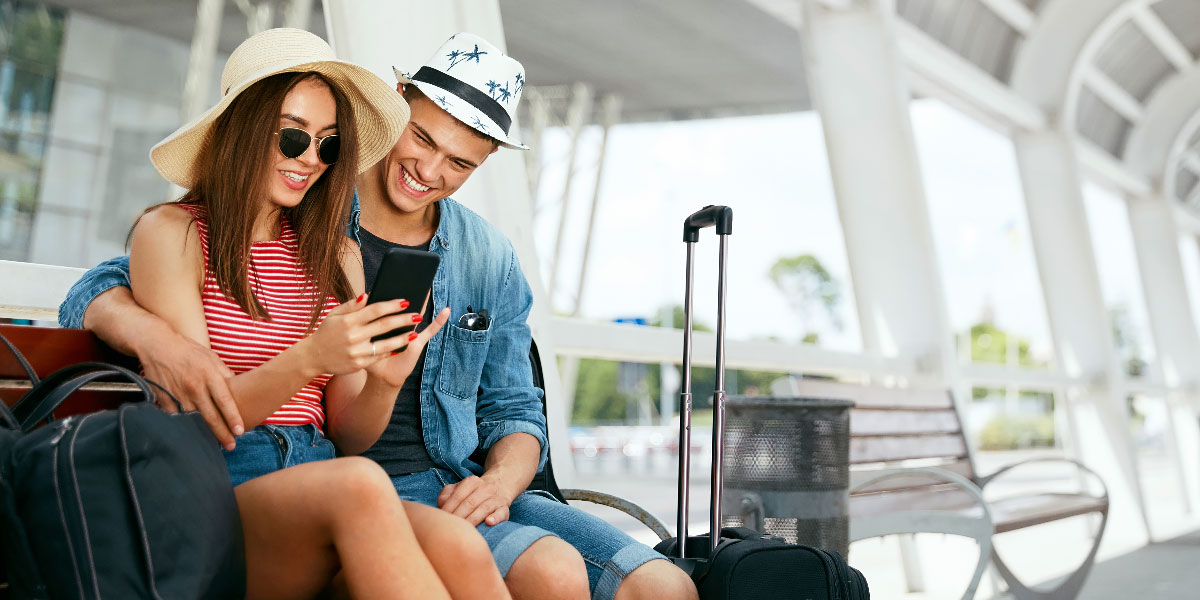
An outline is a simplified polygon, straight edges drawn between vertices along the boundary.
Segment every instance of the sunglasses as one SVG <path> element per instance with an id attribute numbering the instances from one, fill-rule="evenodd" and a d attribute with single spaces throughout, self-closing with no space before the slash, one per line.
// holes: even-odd
<path id="1" fill-rule="evenodd" d="M 286 158 L 297 158 L 306 152 L 313 141 L 317 141 L 318 155 L 321 161 L 328 165 L 333 165 L 339 157 L 340 143 L 338 135 L 334 134 L 319 138 L 315 138 L 306 131 L 298 128 L 284 127 L 275 134 L 279 136 L 279 150 Z"/>

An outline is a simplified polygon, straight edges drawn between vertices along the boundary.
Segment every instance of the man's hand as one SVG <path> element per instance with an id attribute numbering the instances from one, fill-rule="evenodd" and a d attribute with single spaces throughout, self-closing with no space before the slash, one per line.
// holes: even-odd
<path id="1" fill-rule="evenodd" d="M 92 331 L 103 341 L 122 353 L 137 357 L 147 378 L 164 387 L 177 398 L 185 411 L 199 411 L 220 443 L 231 451 L 235 444 L 234 437 L 244 433 L 244 424 L 229 388 L 228 380 L 233 374 L 215 353 L 193 339 L 179 333 L 166 321 L 141 307 L 135 300 L 129 287 L 119 286 L 107 290 L 93 299 L 84 313 L 83 327 Z M 158 404 L 169 413 L 178 412 L 175 404 L 158 391 Z"/>
<path id="2" fill-rule="evenodd" d="M 221 445 L 231 451 L 235 445 L 235 437 L 244 433 L 243 421 L 229 389 L 228 380 L 234 375 L 215 353 L 196 342 L 175 334 L 173 343 L 157 344 L 153 352 L 139 352 L 139 359 L 147 378 L 163 386 L 177 399 L 184 411 L 199 411 Z M 176 404 L 159 391 L 158 405 L 169 413 L 177 412 Z"/>
<path id="3" fill-rule="evenodd" d="M 471 476 L 457 483 L 445 486 L 439 495 L 437 502 L 441 509 L 465 519 L 476 527 L 482 522 L 492 526 L 509 519 L 509 507 L 513 499 L 503 496 L 499 487 L 489 479 Z"/>

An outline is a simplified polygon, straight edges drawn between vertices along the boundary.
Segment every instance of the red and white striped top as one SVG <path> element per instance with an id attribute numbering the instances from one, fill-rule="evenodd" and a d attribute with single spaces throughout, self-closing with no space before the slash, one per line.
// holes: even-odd
<path id="1" fill-rule="evenodd" d="M 192 214 L 199 232 L 205 260 L 205 279 L 202 291 L 202 300 L 211 348 L 236 375 L 260 366 L 306 336 L 313 303 L 317 301 L 317 290 L 307 280 L 298 255 L 298 237 L 286 218 L 281 219 L 281 233 L 277 240 L 252 243 L 249 271 L 252 292 L 270 315 L 270 320 L 256 321 L 222 292 L 209 266 L 209 244 L 205 207 L 193 205 L 179 205 Z M 291 426 L 313 424 L 323 430 L 324 419 L 323 391 L 331 376 L 325 373 L 309 382 L 286 403 L 265 420 L 264 424 Z M 338 303 L 334 297 L 326 295 L 318 326 Z"/>

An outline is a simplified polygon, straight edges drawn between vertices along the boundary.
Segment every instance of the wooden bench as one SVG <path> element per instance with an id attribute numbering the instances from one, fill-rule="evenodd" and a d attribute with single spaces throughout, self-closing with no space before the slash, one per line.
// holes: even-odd
<path id="1" fill-rule="evenodd" d="M 47 328 L 6 324 L 0 324 L 0 334 L 14 344 L 30 363 L 38 377 L 44 377 L 63 367 L 81 362 L 96 361 L 121 365 L 137 370 L 137 361 L 114 350 L 103 343 L 88 330 Z M 128 399 L 133 391 L 131 385 L 96 383 L 85 388 L 86 392 L 73 395 L 54 415 L 59 418 L 74 414 L 83 414 L 116 407 Z M 0 346 L 0 400 L 10 407 L 30 388 L 29 380 L 21 366 L 5 347 Z"/>
<path id="2" fill-rule="evenodd" d="M 821 380 L 795 380 L 792 392 L 801 397 L 849 399 L 857 403 L 851 414 L 851 489 L 849 506 L 851 541 L 902 533 L 946 533 L 978 539 L 981 557 L 964 598 L 972 598 L 989 558 L 1015 598 L 1022 599 L 1076 598 L 1093 564 L 1104 531 L 1109 505 L 1107 490 L 1097 474 L 1075 460 L 1051 458 L 1035 459 L 1008 465 L 986 476 L 977 473 L 952 396 L 944 390 L 899 389 L 849 385 Z M 1093 545 L 1081 565 L 1051 591 L 1034 590 L 1019 581 L 997 553 L 992 552 L 990 536 L 1085 514 L 1099 514 L 1100 521 Z M 983 493 L 996 478 L 1031 463 L 1051 461 L 1069 463 L 1096 482 L 1099 495 L 1085 490 L 1073 493 L 1035 492 L 985 500 Z"/>

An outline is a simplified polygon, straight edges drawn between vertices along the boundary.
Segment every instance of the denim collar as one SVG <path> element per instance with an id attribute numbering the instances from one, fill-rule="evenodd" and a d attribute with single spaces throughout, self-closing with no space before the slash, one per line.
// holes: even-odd
<path id="1" fill-rule="evenodd" d="M 458 203 L 449 197 L 437 202 L 439 211 L 437 228 L 430 243 L 432 249 L 434 240 L 445 250 L 450 249 L 450 235 L 449 228 L 453 218 L 447 218 L 446 212 L 459 210 Z M 347 225 L 347 235 L 361 245 L 360 230 L 361 206 L 356 188 L 353 195 L 349 221 Z"/>

